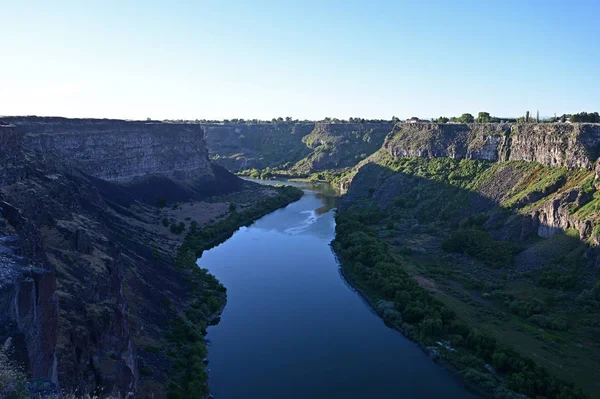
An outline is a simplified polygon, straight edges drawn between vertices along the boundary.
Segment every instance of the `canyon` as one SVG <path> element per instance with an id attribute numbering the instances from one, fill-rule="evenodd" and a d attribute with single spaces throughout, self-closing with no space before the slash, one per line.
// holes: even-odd
<path id="1" fill-rule="evenodd" d="M 445 325 L 445 305 L 469 328 L 477 328 L 514 353 L 532 359 L 557 378 L 594 393 L 600 366 L 596 358 L 598 325 L 593 323 L 599 307 L 598 275 L 600 232 L 597 159 L 600 154 L 600 125 L 559 123 L 521 124 L 345 123 L 316 122 L 243 124 L 225 123 L 188 123 L 28 117 L 4 117 L 0 119 L 0 313 L 0 339 L 13 363 L 20 364 L 33 382 L 28 389 L 41 394 L 61 391 L 122 395 L 186 397 L 191 388 L 208 395 L 204 364 L 198 374 L 199 385 L 183 383 L 189 376 L 176 353 L 190 349 L 182 335 L 196 342 L 224 306 L 226 287 L 195 266 L 197 256 L 227 237 L 235 228 L 298 198 L 297 194 L 245 181 L 229 172 L 249 172 L 328 180 L 344 192 L 337 210 L 338 227 L 333 247 L 341 260 L 345 278 L 372 298 L 370 302 L 384 319 L 435 356 L 454 366 L 465 383 L 479 388 L 486 380 L 494 389 L 481 393 L 510 398 L 533 394 L 511 379 L 516 370 L 489 371 L 502 366 L 485 357 L 467 364 L 445 346 L 477 358 L 463 342 L 470 340 Z M 435 311 L 411 322 L 398 280 L 416 282 L 409 292 Z M 360 255 L 365 242 L 378 246 L 374 254 L 391 254 L 380 264 Z M 571 397 L 581 397 L 573 387 L 565 385 Z M 202 360 L 203 346 L 192 357 Z M 534 393 L 557 397 L 555 391 Z M 365 230 L 360 239 L 351 234 Z"/>
<path id="2" fill-rule="evenodd" d="M 191 306 L 192 292 L 205 292 L 210 284 L 177 268 L 176 259 L 183 237 L 173 226 L 189 231 L 214 221 L 226 219 L 234 211 L 230 204 L 234 201 L 239 212 L 279 193 L 244 181 L 209 161 L 202 128 L 194 125 L 101 120 L 27 117 L 6 117 L 0 121 L 0 277 L 0 314 L 2 319 L 0 337 L 10 363 L 32 381 L 27 385 L 31 394 L 46 396 L 56 392 L 122 396 L 132 395 L 160 397 L 166 395 L 169 380 L 175 376 L 172 367 L 173 359 L 167 356 L 168 345 L 157 351 L 174 321 Z M 206 310 L 198 320 L 208 320 L 215 312 Z"/>
<path id="3" fill-rule="evenodd" d="M 357 131 L 355 124 L 340 123 L 312 130 L 293 144 L 281 142 L 281 153 L 301 154 L 290 160 L 281 157 L 266 170 L 272 174 L 324 178 L 345 192 L 338 206 L 336 236 L 333 246 L 348 280 L 368 295 L 376 311 L 387 322 L 424 347 L 426 351 L 450 364 L 467 384 L 485 396 L 513 398 L 534 397 L 585 397 L 599 390 L 600 365 L 597 358 L 599 296 L 600 228 L 597 164 L 600 141 L 600 125 L 587 123 L 439 124 L 422 122 L 380 126 L 387 131 L 380 148 L 341 167 L 306 162 L 316 155 L 307 144 L 323 135 L 342 137 L 341 142 L 361 140 L 347 132 Z M 230 162 L 229 154 L 253 154 L 243 136 L 231 139 L 225 152 L 217 142 L 210 151 L 215 162 Z M 481 339 L 495 350 L 488 353 L 471 342 Z M 249 157 L 239 169 L 262 160 Z M 298 164 L 310 166 L 298 174 Z M 507 356 L 514 361 L 499 362 Z"/>

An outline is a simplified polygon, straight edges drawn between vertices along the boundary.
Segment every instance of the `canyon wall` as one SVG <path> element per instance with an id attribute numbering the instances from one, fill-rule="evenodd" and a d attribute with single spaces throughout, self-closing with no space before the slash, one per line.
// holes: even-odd
<path id="1" fill-rule="evenodd" d="M 140 376 L 135 339 L 162 339 L 162 332 L 175 315 L 173 311 L 154 303 L 164 301 L 166 294 L 183 302 L 190 285 L 182 274 L 172 270 L 170 258 L 158 258 L 148 242 L 149 231 L 159 222 L 153 220 L 157 211 L 154 195 L 171 202 L 188 200 L 237 189 L 241 183 L 238 178 L 210 162 L 201 125 L 58 118 L 10 117 L 0 119 L 0 346 L 14 348 L 13 356 L 36 382 L 35 386 L 51 386 L 46 393 L 58 390 L 83 394 L 101 389 L 104 395 L 126 396 L 138 389 Z M 168 369 L 168 359 L 160 362 Z"/>
<path id="2" fill-rule="evenodd" d="M 527 217 L 523 219 L 523 232 L 514 236 L 521 238 L 534 231 L 540 237 L 548 238 L 569 229 L 577 229 L 581 240 L 588 240 L 595 245 L 600 244 L 600 237 L 594 228 L 598 223 L 597 217 L 588 211 L 580 211 L 584 205 L 594 201 L 592 186 L 598 186 L 598 176 L 593 169 L 600 154 L 600 124 L 444 124 L 416 123 L 412 124 L 397 124 L 386 138 L 381 150 L 359 165 L 358 172 L 341 183 L 341 189 L 347 192 L 339 208 L 343 210 L 354 203 L 371 198 L 383 209 L 393 204 L 394 196 L 406 189 L 412 173 L 396 173 L 387 167 L 386 157 L 396 158 L 413 157 L 427 159 L 440 158 L 485 160 L 494 163 L 485 166 L 489 170 L 481 176 L 483 183 L 466 191 L 475 198 L 469 212 L 488 211 L 497 205 L 517 210 L 528 207 Z M 446 178 L 440 170 L 434 178 Z M 562 172 L 551 168 L 566 168 Z M 422 167 L 427 168 L 426 162 Z"/>
<path id="3" fill-rule="evenodd" d="M 302 142 L 302 138 L 311 132 L 315 128 L 315 123 L 309 123 L 238 124 L 227 123 L 223 124 L 207 124 L 203 125 L 205 136 L 211 159 L 231 171 L 238 171 L 252 168 L 263 169 L 267 167 L 276 167 L 288 162 L 295 163 L 311 152 Z"/>
<path id="4" fill-rule="evenodd" d="M 246 169 L 283 168 L 300 175 L 306 175 L 315 172 L 353 166 L 379 148 L 387 134 L 392 130 L 393 123 L 346 123 L 302 122 L 292 123 L 282 122 L 265 124 L 209 124 L 203 125 L 211 159 L 232 171 L 240 171 Z"/>
<path id="5" fill-rule="evenodd" d="M 479 159 L 493 161 L 521 160 L 540 163 L 546 166 L 566 167 L 571 169 L 582 168 L 590 169 L 600 154 L 600 124 L 460 124 L 442 124 L 417 123 L 413 124 L 398 124 L 386 139 L 382 148 L 394 157 L 418 156 L 427 158 L 446 157 L 457 159 Z"/>
<path id="6" fill-rule="evenodd" d="M 77 168 L 90 175 L 107 180 L 125 180 L 147 175 L 158 174 L 179 179 L 193 178 L 195 180 L 210 179 L 214 177 L 208 157 L 208 151 L 203 137 L 204 132 L 201 126 L 190 124 L 176 124 L 132 121 L 94 119 L 37 118 L 36 117 L 15 117 L 3 119 L 13 126 L 12 130 L 18 130 L 22 136 L 22 143 L 27 150 L 37 154 L 43 159 L 54 159 L 58 157 L 76 163 Z"/>
<path id="7" fill-rule="evenodd" d="M 18 180 L 22 177 L 22 164 L 23 156 L 21 149 L 23 135 L 15 126 L 0 123 L 0 159 L 2 162 L 0 165 L 0 187 L 7 184 L 11 184 Z"/>

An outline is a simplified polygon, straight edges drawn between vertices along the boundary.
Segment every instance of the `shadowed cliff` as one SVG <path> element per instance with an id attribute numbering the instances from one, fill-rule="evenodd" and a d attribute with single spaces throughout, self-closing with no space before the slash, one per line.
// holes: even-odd
<path id="1" fill-rule="evenodd" d="M 35 383 L 28 388 L 32 394 L 47 395 L 57 391 L 122 395 L 139 390 L 142 370 L 154 369 L 154 378 L 166 382 L 149 388 L 145 378 L 144 394 L 164 395 L 171 365 L 167 355 L 144 349 L 161 341 L 175 316 L 188 307 L 188 297 L 193 288 L 188 277 L 175 268 L 173 257 L 182 239 L 160 221 L 181 211 L 181 203 L 193 204 L 204 201 L 191 215 L 208 213 L 207 220 L 218 216 L 216 209 L 228 209 L 229 203 L 219 204 L 218 198 L 240 192 L 248 200 L 260 190 L 252 183 L 244 182 L 221 167 L 210 163 L 201 130 L 197 126 L 104 120 L 74 120 L 62 118 L 4 118 L 0 131 L 0 317 L 5 328 L 0 329 L 0 341 L 13 361 L 22 366 Z M 191 221 L 180 221 L 188 229 Z"/>
<path id="2" fill-rule="evenodd" d="M 340 204 L 340 215 L 368 225 L 389 247 L 399 273 L 405 273 L 429 295 L 454 311 L 465 324 L 476 327 L 490 336 L 505 350 L 514 350 L 563 379 L 572 381 L 592 395 L 599 390 L 600 362 L 597 356 L 600 327 L 596 321 L 600 316 L 599 252 L 598 248 L 595 173 L 586 169 L 548 168 L 539 164 L 520 161 L 496 162 L 442 158 L 394 158 L 382 156 L 377 163 L 366 163 L 358 170 Z M 477 385 L 485 381 L 503 384 L 503 373 L 515 373 L 514 381 L 509 374 L 505 387 L 532 396 L 560 397 L 557 391 L 530 390 L 519 382 L 518 369 L 511 369 L 491 358 L 482 358 L 494 368 L 489 370 L 453 357 L 452 353 L 443 352 L 465 374 L 470 369 L 477 371 L 463 376 Z M 389 262 L 379 266 L 358 262 L 356 245 L 349 268 L 358 282 L 378 293 L 380 299 L 393 302 L 396 290 L 391 287 L 398 277 Z M 407 315 L 404 321 L 412 338 L 425 343 L 447 338 L 454 334 L 449 326 L 432 335 L 426 334 L 421 320 L 413 320 Z M 460 349 L 464 344 L 453 341 L 452 346 Z"/>

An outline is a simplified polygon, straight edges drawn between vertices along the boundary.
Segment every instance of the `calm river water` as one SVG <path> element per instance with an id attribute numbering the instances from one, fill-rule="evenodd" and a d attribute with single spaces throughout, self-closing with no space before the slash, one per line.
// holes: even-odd
<path id="1" fill-rule="evenodd" d="M 334 237 L 335 227 L 334 215 L 337 198 L 330 188 L 324 185 L 303 186 L 305 194 L 302 199 L 263 217 L 250 226 L 241 228 L 226 242 L 204 253 L 198 261 L 199 265 L 210 270 L 228 289 L 228 301 L 219 324 L 208 328 L 210 382 L 215 399 L 293 398 L 361 398 L 474 398 L 459 381 L 398 332 L 387 327 L 340 275 L 339 266 L 329 244 Z"/>

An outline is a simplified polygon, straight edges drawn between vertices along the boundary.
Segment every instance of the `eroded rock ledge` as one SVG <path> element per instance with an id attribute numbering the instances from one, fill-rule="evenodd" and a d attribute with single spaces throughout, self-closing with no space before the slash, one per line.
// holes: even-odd
<path id="1" fill-rule="evenodd" d="M 539 124 L 444 124 L 417 123 L 413 124 L 397 124 L 384 142 L 383 149 L 394 157 L 418 156 L 427 158 L 446 157 L 457 159 L 478 159 L 496 162 L 502 162 L 510 160 L 536 162 L 546 166 L 566 167 L 571 169 L 582 168 L 590 169 L 600 154 L 600 124 L 543 123 Z"/>

